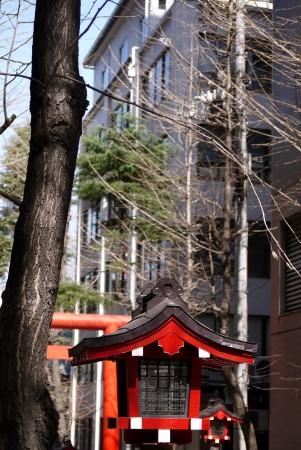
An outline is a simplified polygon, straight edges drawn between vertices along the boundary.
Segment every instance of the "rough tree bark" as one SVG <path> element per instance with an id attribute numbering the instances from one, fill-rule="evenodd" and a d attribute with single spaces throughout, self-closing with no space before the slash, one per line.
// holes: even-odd
<path id="1" fill-rule="evenodd" d="M 227 388 L 233 400 L 235 413 L 242 417 L 243 421 L 241 427 L 244 437 L 245 443 L 245 447 L 249 450 L 257 450 L 257 442 L 254 427 L 247 413 L 240 387 L 238 383 L 237 378 L 232 367 L 222 367 L 222 373 L 224 378 L 227 384 Z"/>
<path id="2" fill-rule="evenodd" d="M 77 39 L 79 34 L 80 0 L 37 0 L 36 5 L 33 45 L 31 97 L 32 134 L 24 198 L 20 208 L 20 214 L 16 227 L 8 279 L 0 312 L 0 450 L 7 450 L 42 450 L 51 449 L 57 432 L 58 415 L 55 410 L 45 385 L 45 358 L 59 278 L 64 242 L 64 238 L 82 119 L 86 106 L 86 90 L 80 85 L 59 76 L 68 76 L 79 81 Z"/>

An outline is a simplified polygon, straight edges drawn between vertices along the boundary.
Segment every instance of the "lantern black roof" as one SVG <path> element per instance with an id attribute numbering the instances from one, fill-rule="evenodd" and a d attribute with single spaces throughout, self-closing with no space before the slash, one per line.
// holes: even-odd
<path id="1" fill-rule="evenodd" d="M 222 399 L 218 398 L 215 398 L 210 400 L 208 406 L 204 409 L 202 410 L 200 414 L 200 418 L 221 417 L 223 416 L 232 420 L 235 421 L 241 422 L 242 418 L 242 417 L 234 413 L 226 408 Z"/>
<path id="2" fill-rule="evenodd" d="M 209 351 L 211 356 L 204 364 L 210 367 L 219 367 L 223 365 L 229 365 L 241 362 L 253 363 L 254 354 L 257 350 L 257 344 L 241 341 L 216 333 L 196 320 L 189 314 L 187 305 L 180 296 L 183 292 L 177 281 L 169 278 L 162 278 L 154 287 L 144 290 L 137 300 L 139 306 L 133 312 L 131 321 L 113 333 L 94 338 L 87 338 L 68 351 L 74 359 L 72 364 L 84 364 L 105 359 L 111 359 L 134 349 L 148 345 L 151 341 L 155 341 L 166 335 L 166 326 L 172 321 L 176 324 L 180 331 L 175 333 L 184 341 Z"/>

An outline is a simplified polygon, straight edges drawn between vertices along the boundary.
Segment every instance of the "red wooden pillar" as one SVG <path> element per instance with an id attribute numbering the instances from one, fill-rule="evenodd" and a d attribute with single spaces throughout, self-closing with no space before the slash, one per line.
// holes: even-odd
<path id="1" fill-rule="evenodd" d="M 103 366 L 103 437 L 103 441 L 102 450 L 119 450 L 120 440 L 120 433 L 118 429 L 108 429 L 107 424 L 107 418 L 118 417 L 117 388 L 117 380 L 116 363 L 111 361 L 104 361 Z M 115 323 L 105 329 L 105 334 L 111 333 L 115 331 L 119 328 Z"/>
<path id="2" fill-rule="evenodd" d="M 191 366 L 192 371 L 190 387 L 190 393 L 189 404 L 188 417 L 193 418 L 197 418 L 199 417 L 201 401 L 201 387 L 202 367 L 202 363 L 201 359 L 194 358 L 192 361 L 192 368 Z"/>

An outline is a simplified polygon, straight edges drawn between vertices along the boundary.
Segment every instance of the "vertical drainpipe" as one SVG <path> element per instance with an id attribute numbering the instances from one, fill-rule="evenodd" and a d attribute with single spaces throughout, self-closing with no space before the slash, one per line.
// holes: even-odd
<path id="1" fill-rule="evenodd" d="M 249 162 L 247 146 L 247 121 L 244 94 L 245 88 L 244 84 L 246 60 L 245 51 L 245 0 L 236 0 L 236 38 L 235 43 L 236 65 L 236 76 L 235 85 L 236 109 L 238 120 L 239 140 L 238 157 L 240 162 L 244 167 L 239 169 L 241 177 L 236 207 L 236 227 L 238 231 L 238 235 L 235 240 L 235 263 L 234 286 L 234 298 L 235 310 L 234 314 L 235 336 L 238 340 L 248 341 L 248 272 L 247 268 L 248 250 L 248 222 L 247 199 L 247 178 L 244 172 L 248 170 Z M 235 369 L 238 384 L 240 388 L 246 409 L 248 409 L 248 368 L 247 364 L 239 364 Z M 244 437 L 240 426 L 235 434 L 234 447 L 238 450 L 245 450 L 246 446 Z"/>
<path id="2" fill-rule="evenodd" d="M 76 423 L 77 401 L 77 374 L 78 368 L 72 368 L 71 373 L 71 420 L 70 437 L 71 441 L 75 446 L 76 432 Z M 78 202 L 77 217 L 77 241 L 76 248 L 77 246 L 76 261 L 76 273 L 75 278 L 76 284 L 80 284 L 80 278 L 81 256 L 81 240 L 82 232 L 81 234 L 82 224 L 82 202 L 79 198 Z M 73 347 L 79 343 L 79 330 L 74 328 L 73 335 Z M 77 300 L 75 304 L 74 312 L 79 314 L 79 301 Z"/>
<path id="3" fill-rule="evenodd" d="M 95 405 L 95 415 L 94 438 L 94 450 L 100 450 L 101 446 L 100 439 L 101 433 L 102 399 L 103 401 L 102 395 L 103 379 L 102 381 L 103 371 L 103 364 L 104 363 L 100 362 L 95 363 L 96 367 Z M 99 291 L 102 297 L 105 292 L 105 256 L 106 247 L 105 237 L 102 233 L 101 240 L 101 247 L 99 267 Z M 103 315 L 104 313 L 104 308 L 103 303 L 99 303 L 98 308 L 98 314 Z M 100 329 L 97 335 L 101 336 L 103 333 Z"/>
<path id="4" fill-rule="evenodd" d="M 139 47 L 133 46 L 131 52 L 131 62 L 128 68 L 128 76 L 130 80 L 130 99 L 131 103 L 130 108 L 131 116 L 135 117 L 136 121 L 138 121 L 139 115 L 139 91 L 140 87 L 139 85 L 140 81 L 139 72 L 139 54 L 138 56 Z M 137 274 L 137 232 L 135 229 L 135 224 L 137 213 L 137 208 L 133 205 L 132 212 L 132 227 L 130 241 L 130 298 L 132 309 L 136 309 L 136 296 Z"/>

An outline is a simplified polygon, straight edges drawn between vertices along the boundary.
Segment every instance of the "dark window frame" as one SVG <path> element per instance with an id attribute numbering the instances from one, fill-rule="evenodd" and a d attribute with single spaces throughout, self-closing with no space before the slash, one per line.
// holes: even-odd
<path id="1" fill-rule="evenodd" d="M 252 91 L 259 91 L 267 93 L 272 93 L 272 50 L 271 46 L 263 40 L 256 40 L 251 38 L 247 40 L 247 47 L 246 72 L 247 78 L 246 89 Z"/>
<path id="2" fill-rule="evenodd" d="M 128 40 L 127 37 L 119 48 L 119 62 L 122 66 L 123 65 L 125 64 L 129 57 L 129 49 Z"/>
<path id="3" fill-rule="evenodd" d="M 161 103 L 166 97 L 170 82 L 170 50 L 166 49 L 159 57 L 150 68 L 143 82 L 144 86 L 144 90 L 146 94 L 146 97 L 151 106 L 155 106 Z"/>
<path id="4" fill-rule="evenodd" d="M 158 0 L 158 8 L 162 10 L 166 10 L 167 8 L 167 0 Z"/>

